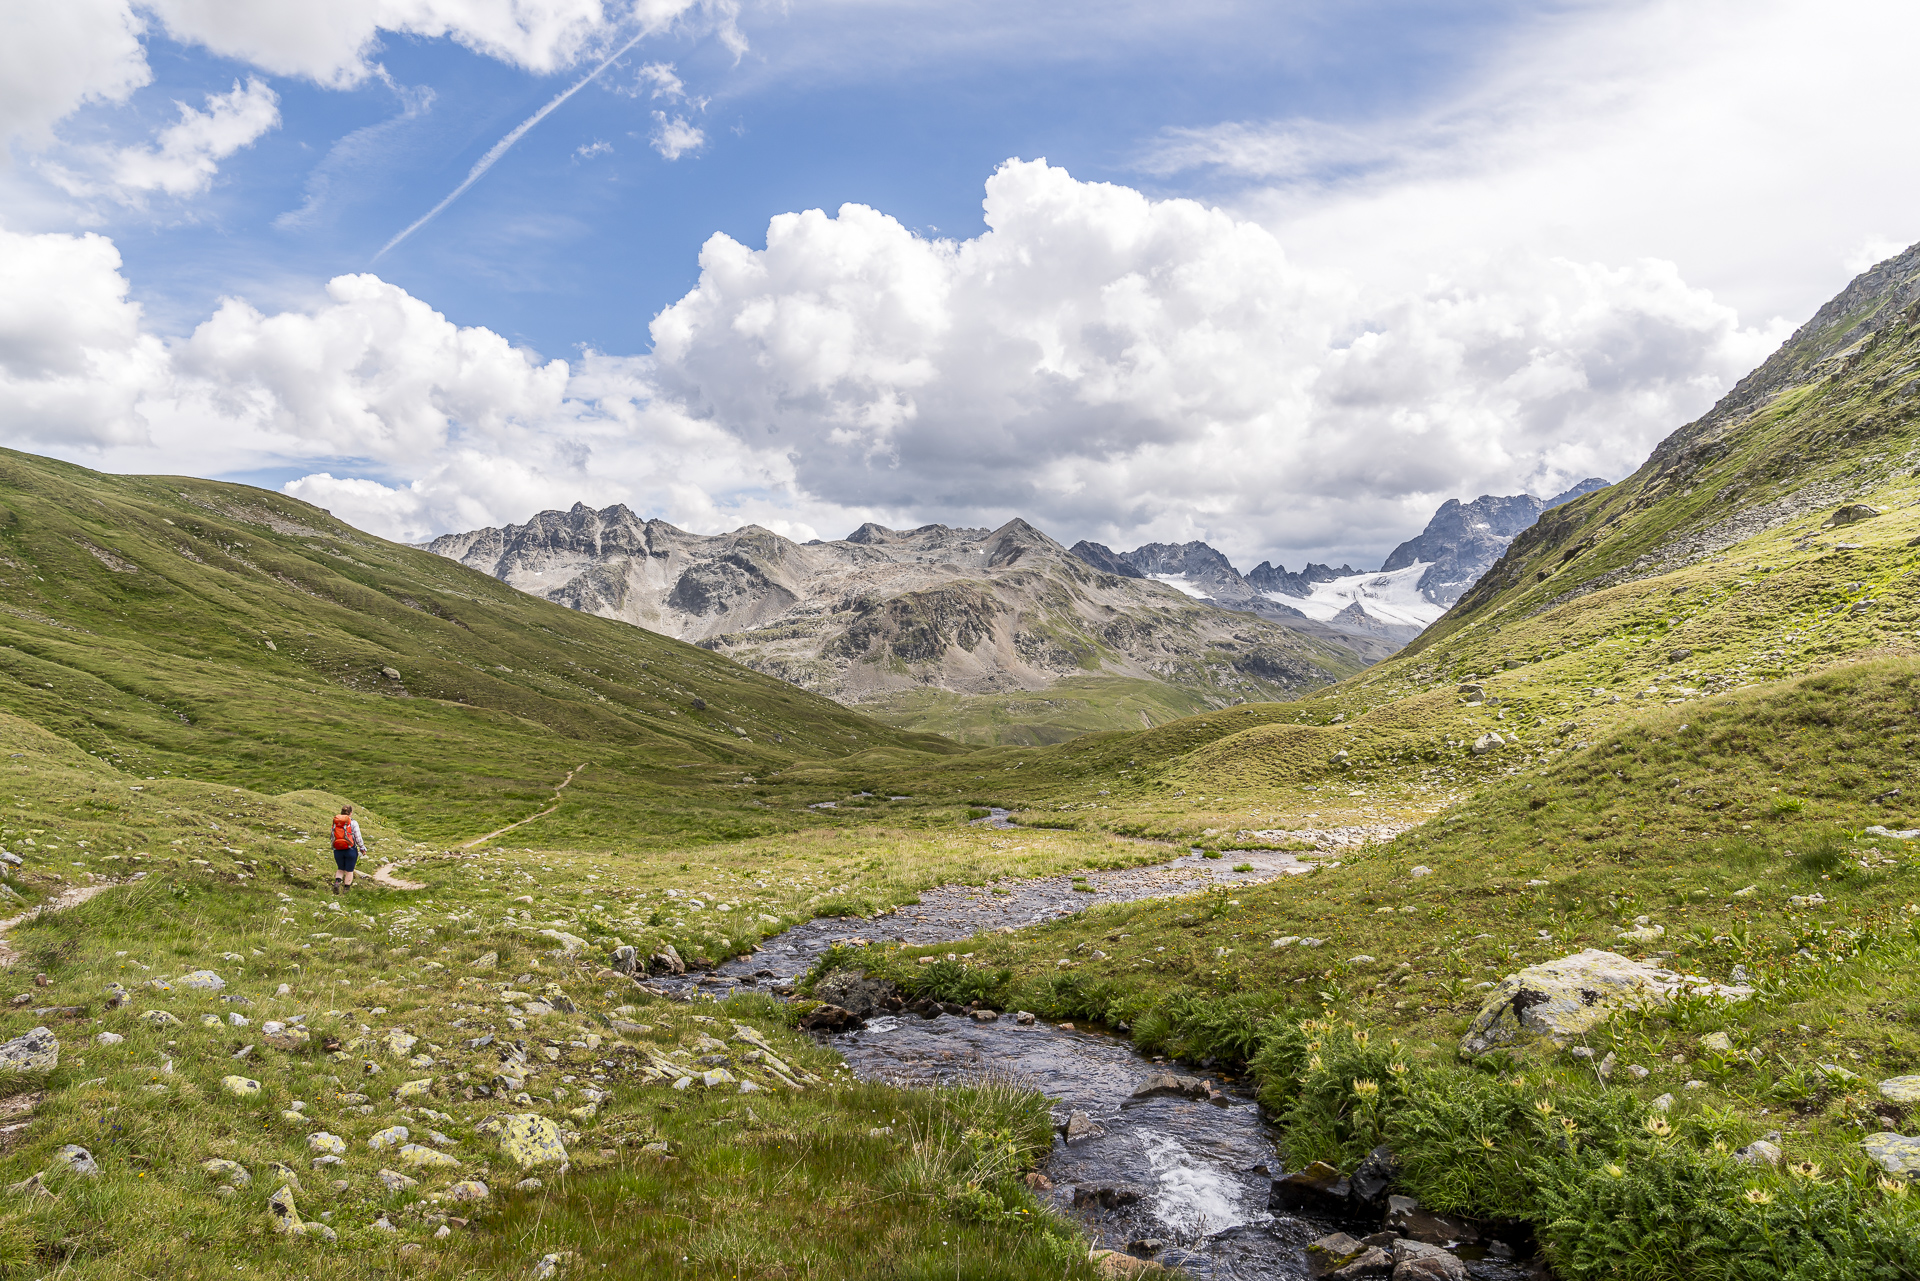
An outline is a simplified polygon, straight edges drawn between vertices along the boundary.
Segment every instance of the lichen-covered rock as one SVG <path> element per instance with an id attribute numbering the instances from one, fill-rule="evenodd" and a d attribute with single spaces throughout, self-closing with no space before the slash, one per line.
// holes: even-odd
<path id="1" fill-rule="evenodd" d="M 428 1077 L 404 1082 L 394 1090 L 394 1099 L 401 1100 L 425 1097 L 431 1094 L 434 1078 Z"/>
<path id="2" fill-rule="evenodd" d="M 423 1145 L 408 1143 L 399 1149 L 397 1155 L 401 1162 L 417 1168 L 430 1169 L 457 1169 L 460 1165 L 459 1159 Z"/>
<path id="3" fill-rule="evenodd" d="M 290 1185 L 283 1185 L 269 1197 L 268 1209 L 273 1230 L 278 1233 L 287 1234 L 298 1233 L 303 1225 L 296 1206 L 293 1189 Z"/>
<path id="4" fill-rule="evenodd" d="M 100 1169 L 89 1151 L 81 1146 L 69 1144 L 61 1147 L 56 1154 L 56 1161 L 62 1164 L 72 1173 L 85 1176 L 95 1176 L 100 1173 Z"/>
<path id="5" fill-rule="evenodd" d="M 392 1029 L 385 1034 L 381 1041 L 382 1046 L 390 1057 L 403 1059 L 410 1056 L 413 1046 L 418 1043 L 418 1038 L 400 1029 Z"/>
<path id="6" fill-rule="evenodd" d="M 498 1128 L 499 1142 L 502 1154 L 523 1169 L 549 1164 L 566 1163 L 567 1156 L 557 1124 L 544 1117 L 530 1114 L 506 1114 Z"/>
<path id="7" fill-rule="evenodd" d="M 564 952 L 570 956 L 588 949 L 588 945 L 585 940 L 565 931 L 550 928 L 537 931 L 538 935 L 559 942 Z"/>
<path id="8" fill-rule="evenodd" d="M 1679 991 L 1716 996 L 1727 1001 L 1743 1000 L 1754 994 L 1751 987 L 1714 984 L 1709 979 L 1681 974 L 1599 949 L 1590 949 L 1522 970 L 1501 980 L 1462 1041 L 1462 1051 L 1471 1055 L 1536 1034 L 1561 1044 L 1592 1029 L 1620 1009 L 1653 1007 L 1668 1003 Z"/>
<path id="9" fill-rule="evenodd" d="M 287 1052 L 296 1052 L 307 1046 L 311 1040 L 311 1034 L 304 1028 L 294 1024 L 270 1020 L 263 1024 L 260 1035 L 266 1044 L 273 1048 Z"/>
<path id="10" fill-rule="evenodd" d="M 383 1187 L 389 1191 L 398 1192 L 418 1186 L 417 1180 L 399 1172 L 384 1168 L 379 1170 L 376 1177 Z"/>
<path id="11" fill-rule="evenodd" d="M 1887 1079 L 1879 1082 L 1877 1089 L 1882 1096 L 1895 1103 L 1908 1104 L 1920 1102 L 1920 1074 Z"/>
<path id="12" fill-rule="evenodd" d="M 478 1180 L 463 1180 L 450 1185 L 447 1190 L 448 1197 L 454 1201 L 466 1203 L 484 1201 L 490 1197 L 490 1190 L 486 1184 Z"/>
<path id="13" fill-rule="evenodd" d="M 323 1130 L 309 1134 L 307 1140 L 310 1150 L 327 1155 L 339 1156 L 345 1153 L 346 1144 L 343 1138 Z"/>
<path id="14" fill-rule="evenodd" d="M 1869 1136 L 1861 1142 L 1868 1156 L 1890 1174 L 1920 1174 L 1920 1138 L 1909 1137 L 1892 1132 L 1879 1132 Z"/>
<path id="15" fill-rule="evenodd" d="M 261 1083 L 256 1080 L 236 1075 L 227 1075 L 222 1078 L 222 1087 L 229 1093 L 237 1097 L 251 1097 L 259 1095 L 262 1089 Z"/>
<path id="16" fill-rule="evenodd" d="M 211 1178 L 218 1179 L 224 1178 L 237 1187 L 243 1188 L 251 1185 L 252 1177 L 248 1171 L 238 1163 L 229 1159 L 213 1158 L 202 1163 L 202 1168 Z"/>
<path id="17" fill-rule="evenodd" d="M 217 992 L 226 986 L 224 979 L 212 970 L 199 970 L 190 973 L 175 981 L 178 986 L 192 990 Z"/>
<path id="18" fill-rule="evenodd" d="M 36 1072 L 51 1071 L 58 1066 L 60 1045 L 57 1039 L 47 1027 L 37 1027 L 0 1045 L 0 1071 L 19 1072 Z"/>
<path id="19" fill-rule="evenodd" d="M 536 1262 L 531 1273 L 532 1281 L 550 1281 L 565 1274 L 570 1268 L 575 1256 L 573 1251 L 546 1254 Z"/>
<path id="20" fill-rule="evenodd" d="M 621 974 L 632 975 L 638 972 L 641 966 L 637 949 L 630 945 L 624 945 L 613 950 L 610 957 L 610 968 Z"/>
<path id="21" fill-rule="evenodd" d="M 396 1148 L 408 1142 L 411 1136 L 407 1126 L 396 1125 L 377 1132 L 368 1139 L 368 1147 L 374 1151 L 392 1147 Z"/>
<path id="22" fill-rule="evenodd" d="M 183 1026 L 182 1021 L 168 1011 L 160 1010 L 149 1010 L 144 1012 L 139 1016 L 140 1020 L 158 1028 L 165 1028 Z"/>

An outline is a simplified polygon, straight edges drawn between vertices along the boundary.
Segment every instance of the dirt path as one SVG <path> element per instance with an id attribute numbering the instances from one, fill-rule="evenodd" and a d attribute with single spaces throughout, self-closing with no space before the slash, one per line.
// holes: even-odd
<path id="1" fill-rule="evenodd" d="M 368 875 L 367 879 L 388 888 L 399 890 L 414 890 L 425 888 L 424 883 L 407 880 L 394 874 L 395 864 L 389 863 L 381 866 Z"/>
<path id="2" fill-rule="evenodd" d="M 559 808 L 560 794 L 571 782 L 578 773 L 587 769 L 587 763 L 582 763 L 569 772 L 566 777 L 554 790 L 554 804 L 547 808 L 529 817 L 496 830 L 459 846 L 460 849 L 470 849 L 507 832 L 555 812 Z"/>
<path id="3" fill-rule="evenodd" d="M 16 926 L 37 918 L 44 913 L 59 912 L 85 902 L 105 891 L 124 883 L 115 881 L 69 888 L 30 910 L 10 918 L 0 919 L 0 968 L 12 968 L 20 958 L 4 935 Z"/>

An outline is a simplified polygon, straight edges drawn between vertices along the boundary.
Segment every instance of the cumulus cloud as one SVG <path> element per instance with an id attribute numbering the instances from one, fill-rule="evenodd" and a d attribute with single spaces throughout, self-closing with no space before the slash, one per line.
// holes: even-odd
<path id="1" fill-rule="evenodd" d="M 678 113 L 670 117 L 664 112 L 656 111 L 652 113 L 656 125 L 650 137 L 651 145 L 667 160 L 672 161 L 701 148 L 705 142 L 704 132 Z"/>
<path id="2" fill-rule="evenodd" d="M 776 438 L 789 453 L 799 489 L 835 503 L 875 505 L 927 519 L 1023 514 L 1055 529 L 1120 537 L 1210 537 L 1244 553 L 1321 544 L 1332 530 L 1355 546 L 1392 536 L 1448 495 L 1527 486 L 1545 494 L 1588 474 L 1618 475 L 1761 356 L 1777 336 L 1742 328 L 1735 314 L 1655 260 L 1616 267 L 1526 256 L 1463 263 L 1408 293 L 1376 295 L 1338 274 L 1301 269 L 1267 229 L 1189 200 L 1156 201 L 1126 187 L 1077 181 L 1059 167 L 1010 161 L 987 183 L 985 235 L 962 243 L 925 239 L 863 205 L 776 217 L 760 251 L 717 235 L 703 248 L 699 286 L 653 322 L 656 394 L 753 442 Z"/>
<path id="3" fill-rule="evenodd" d="M 123 102 L 152 79 L 141 41 L 146 25 L 127 0 L 63 0 L 59 2 L 9 5 L 6 22 L 7 39 L 0 41 L 0 142 L 22 141 L 40 147 L 52 141 L 54 124 L 87 102 Z"/>
<path id="4" fill-rule="evenodd" d="M 280 125 L 277 95 L 261 80 L 251 77 L 243 87 L 237 80 L 229 94 L 207 96 L 205 112 L 176 101 L 181 120 L 158 133 L 152 145 L 119 149 L 110 159 L 110 183 L 123 199 L 154 191 L 181 197 L 205 191 L 218 171 L 218 162 Z"/>

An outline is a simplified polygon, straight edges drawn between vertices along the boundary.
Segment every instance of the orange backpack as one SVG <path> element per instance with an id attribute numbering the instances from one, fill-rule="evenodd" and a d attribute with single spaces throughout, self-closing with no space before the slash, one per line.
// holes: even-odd
<path id="1" fill-rule="evenodd" d="M 351 825 L 352 821 L 351 817 L 343 814 L 335 816 L 333 820 L 333 849 L 342 850 L 352 848 L 353 844 Z"/>

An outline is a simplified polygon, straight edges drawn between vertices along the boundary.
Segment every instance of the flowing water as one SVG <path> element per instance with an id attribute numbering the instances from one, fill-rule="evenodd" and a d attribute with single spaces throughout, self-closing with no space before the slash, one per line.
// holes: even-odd
<path id="1" fill-rule="evenodd" d="M 1152 1074 L 1170 1069 L 1137 1053 L 1121 1038 L 1039 1022 L 1021 1026 L 1008 1014 L 989 1024 L 950 1014 L 928 1019 L 910 1013 L 872 1017 L 862 1029 L 829 1039 L 859 1077 L 909 1086 L 927 1086 L 990 1072 L 1021 1079 L 1053 1100 L 1057 1126 L 1053 1151 L 1040 1168 L 1054 1186 L 1044 1194 L 1108 1248 L 1127 1250 L 1222 1281 L 1304 1278 L 1309 1275 L 1301 1246 L 1328 1231 L 1325 1225 L 1267 1212 L 1270 1178 L 1280 1172 L 1273 1134 L 1247 1089 L 1219 1072 L 1202 1073 L 1223 1087 L 1215 1101 L 1129 1097 Z M 1093 904 L 1199 893 L 1211 887 L 1253 884 L 1331 864 L 1275 852 L 1236 852 L 1212 861 L 1194 853 L 1163 865 L 979 887 L 949 886 L 923 893 L 920 903 L 868 920 L 822 918 L 767 939 L 756 953 L 727 962 L 712 974 L 674 985 L 720 998 L 740 989 L 784 988 L 806 973 L 831 944 L 856 940 L 926 944 L 959 941 L 986 929 L 1017 928 L 1071 915 Z M 1082 1113 L 1071 1144 L 1062 1135 L 1075 1113 Z"/>

